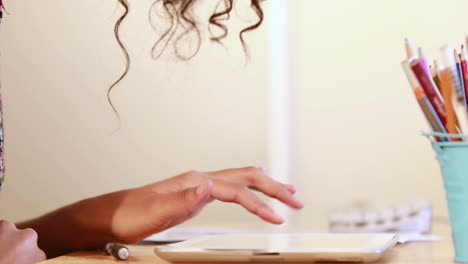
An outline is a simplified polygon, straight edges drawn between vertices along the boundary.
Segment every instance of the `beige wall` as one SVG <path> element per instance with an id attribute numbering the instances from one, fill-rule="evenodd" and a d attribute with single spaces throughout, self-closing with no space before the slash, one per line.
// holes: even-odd
<path id="1" fill-rule="evenodd" d="M 407 1 L 403 0 L 381 1 L 366 0 L 356 1 L 343 1 L 337 0 L 321 1 L 295 0 L 297 13 L 295 21 L 298 34 L 297 49 L 299 56 L 297 64 L 296 145 L 297 161 L 295 165 L 301 182 L 299 189 L 308 202 L 307 217 L 301 217 L 300 221 L 306 226 L 315 225 L 314 216 L 319 216 L 321 222 L 316 224 L 323 226 L 325 222 L 322 217 L 330 208 L 349 204 L 359 200 L 378 205 L 405 201 L 420 197 L 433 201 L 436 216 L 446 218 L 446 208 L 440 173 L 428 140 L 419 135 L 427 127 L 400 66 L 400 62 L 404 59 L 403 39 L 408 36 L 423 46 L 429 59 L 439 55 L 439 47 L 446 43 L 459 47 L 467 33 L 468 18 L 466 14 L 468 7 L 468 1 Z"/>
<path id="2" fill-rule="evenodd" d="M 115 1 L 7 1 L 7 7 L 11 15 L 4 20 L 1 36 L 2 68 L 8 165 L 6 183 L 1 193 L 1 216 L 15 220 L 31 217 L 78 199 L 114 190 L 137 186 L 166 178 L 192 169 L 210 170 L 251 165 L 266 165 L 266 99 L 264 95 L 267 91 L 266 27 L 247 37 L 252 51 L 251 64 L 246 68 L 242 47 L 233 34 L 227 44 L 228 52 L 222 46 L 205 42 L 198 56 L 189 62 L 182 62 L 169 55 L 159 61 L 153 61 L 149 55 L 149 49 L 157 37 L 148 24 L 146 13 L 150 3 L 133 3 L 130 17 L 123 27 L 122 37 L 127 44 L 134 62 L 129 75 L 114 91 L 113 99 L 122 117 L 120 128 L 106 101 L 105 91 L 122 70 L 124 60 L 113 36 L 113 25 L 119 14 Z M 220 221 L 256 219 L 235 206 L 221 208 Z M 204 217 L 209 218 L 219 205 L 209 207 Z M 234 31 L 247 22 L 238 20 L 233 26 Z"/>
<path id="3" fill-rule="evenodd" d="M 105 90 L 122 69 L 123 59 L 112 35 L 112 26 L 119 13 L 113 1 L 87 0 L 78 1 L 34 0 L 10 1 L 6 4 L 11 14 L 6 17 L 1 31 L 2 75 L 6 125 L 7 171 L 6 185 L 0 194 L 1 217 L 16 220 L 30 217 L 84 197 L 155 181 L 192 169 L 206 170 L 249 165 L 263 165 L 267 163 L 268 50 L 267 25 L 248 38 L 252 54 L 251 63 L 245 68 L 241 46 L 234 36 L 226 41 L 228 49 L 205 42 L 198 56 L 189 62 L 180 62 L 169 55 L 156 62 L 149 59 L 148 50 L 156 38 L 145 17 L 150 3 L 135 2 L 129 19 L 124 25 L 122 34 L 134 61 L 129 75 L 116 89 L 112 96 L 122 116 L 120 127 L 106 103 Z M 303 227 L 322 228 L 328 208 L 349 204 L 354 200 L 371 200 L 379 205 L 419 197 L 429 199 L 435 204 L 436 215 L 445 216 L 445 205 L 438 168 L 428 143 L 419 133 L 426 125 L 412 95 L 399 65 L 403 57 L 402 39 L 407 35 L 427 47 L 426 53 L 432 57 L 443 42 L 458 44 L 466 33 L 468 1 L 382 1 L 294 0 L 293 28 L 299 34 L 294 43 L 296 54 L 296 84 L 294 165 L 300 195 L 306 202 L 306 208 L 298 217 Z M 236 206 L 216 204 L 211 206 L 193 223 L 233 225 L 249 221 L 255 225 L 261 223 Z M 233 22 L 234 31 L 246 21 Z M 205 0 L 203 4 L 214 6 L 214 1 Z"/>

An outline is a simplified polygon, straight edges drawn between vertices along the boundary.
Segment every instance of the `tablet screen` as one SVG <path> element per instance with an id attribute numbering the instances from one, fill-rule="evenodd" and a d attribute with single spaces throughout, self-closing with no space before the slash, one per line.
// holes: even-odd
<path id="1" fill-rule="evenodd" d="M 285 252 L 286 251 L 322 251 L 328 249 L 350 250 L 363 249 L 375 250 L 377 248 L 385 247 L 391 239 L 396 236 L 393 234 L 357 234 L 353 235 L 345 234 L 309 234 L 248 234 L 212 236 L 203 237 L 198 239 L 194 239 L 184 242 L 170 245 L 179 248 L 198 248 L 210 250 L 272 250 Z"/>

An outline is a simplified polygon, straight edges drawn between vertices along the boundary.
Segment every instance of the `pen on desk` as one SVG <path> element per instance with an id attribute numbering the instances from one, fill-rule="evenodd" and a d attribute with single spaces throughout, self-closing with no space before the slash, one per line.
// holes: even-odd
<path id="1" fill-rule="evenodd" d="M 115 258 L 119 260 L 126 260 L 129 258 L 130 254 L 130 253 L 129 249 L 125 246 L 119 243 L 107 242 L 105 245 L 103 250 L 104 250 L 107 255 L 111 255 Z"/>

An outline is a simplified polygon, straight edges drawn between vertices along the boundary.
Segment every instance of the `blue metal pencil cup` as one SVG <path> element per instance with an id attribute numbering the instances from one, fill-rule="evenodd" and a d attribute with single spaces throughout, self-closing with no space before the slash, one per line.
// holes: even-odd
<path id="1" fill-rule="evenodd" d="M 428 133 L 424 135 L 430 138 L 440 166 L 443 178 L 445 188 L 453 240 L 455 251 L 455 261 L 468 263 L 468 141 L 447 141 L 435 142 L 434 137 L 441 139 L 468 138 L 468 135 L 459 135 L 439 133 Z"/>

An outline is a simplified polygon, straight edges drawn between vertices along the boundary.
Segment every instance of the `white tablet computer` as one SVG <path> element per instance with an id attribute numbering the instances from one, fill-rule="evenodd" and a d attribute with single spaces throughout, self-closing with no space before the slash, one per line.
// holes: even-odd
<path id="1" fill-rule="evenodd" d="M 310 233 L 270 234 L 237 234 L 204 236 L 177 243 L 155 247 L 154 251 L 160 257 L 170 262 L 289 262 L 372 262 L 378 260 L 385 252 L 396 244 L 398 238 L 396 234 L 342 234 Z"/>

